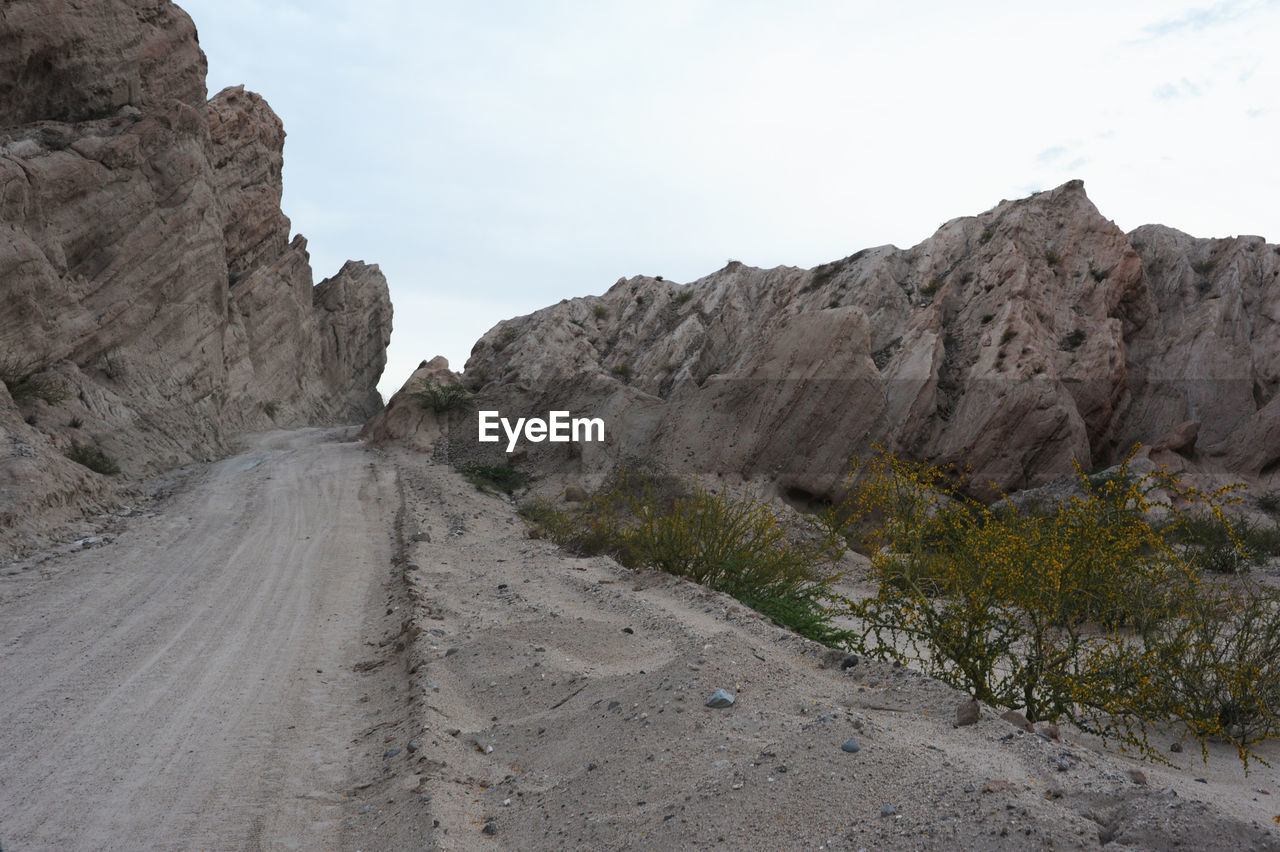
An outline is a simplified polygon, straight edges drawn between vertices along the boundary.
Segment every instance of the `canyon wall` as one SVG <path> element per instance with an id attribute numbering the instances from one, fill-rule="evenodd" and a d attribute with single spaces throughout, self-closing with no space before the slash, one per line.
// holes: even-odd
<path id="1" fill-rule="evenodd" d="M 264 99 L 236 86 L 205 100 L 205 61 L 191 20 L 175 4 L 153 0 L 107 0 L 88 4 L 51 0 L 11 0 L 0 11 L 0 377 L 0 549 L 55 523 L 115 502 L 113 484 L 221 454 L 237 433 L 276 426 L 360 422 L 381 408 L 376 386 L 391 331 L 391 307 L 386 281 L 376 266 L 353 261 L 315 287 L 304 238 L 290 235 L 290 222 L 280 209 L 284 128 Z M 113 479 L 67 458 L 77 448 L 100 452 L 123 470 Z"/>

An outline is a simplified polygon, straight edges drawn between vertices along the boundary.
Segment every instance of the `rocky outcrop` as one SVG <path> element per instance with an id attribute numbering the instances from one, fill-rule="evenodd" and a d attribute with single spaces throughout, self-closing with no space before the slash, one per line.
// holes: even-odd
<path id="1" fill-rule="evenodd" d="M 385 279 L 377 265 L 368 265 L 358 261 L 347 261 L 336 275 L 315 286 L 313 304 L 317 322 L 320 363 L 319 376 L 321 393 L 330 388 L 335 395 L 327 403 L 349 413 L 351 422 L 364 422 L 383 408 L 382 398 L 376 387 L 384 369 L 392 325 L 392 308 Z"/>
<path id="2" fill-rule="evenodd" d="M 7 0 L 0 9 L 0 127 L 11 127 L 41 120 L 72 122 L 111 116 L 124 107 L 146 108 L 177 100 L 197 110 L 204 106 L 207 63 L 198 45 L 194 24 L 182 10 L 167 0 L 93 0 Z"/>
<path id="3" fill-rule="evenodd" d="M 381 406 L 375 386 L 383 368 L 392 322 L 386 281 L 376 266 L 353 262 L 315 287 L 304 238 L 290 236 L 290 222 L 280 209 L 284 129 L 262 97 L 235 86 L 205 102 L 204 63 L 190 19 L 170 2 L 111 0 L 90 4 L 17 0 L 0 9 L 0 104 L 0 296 L 0 441 L 0 548 L 48 520 L 41 512 L 64 506 L 67 514 L 111 498 L 106 479 L 63 457 L 73 444 L 94 448 L 117 462 L 127 479 L 221 453 L 239 431 L 308 423 L 362 422 Z"/>
<path id="4" fill-rule="evenodd" d="M 477 343 L 463 373 L 483 403 L 513 418 L 562 409 L 607 420 L 604 444 L 526 444 L 534 468 L 590 477 L 627 455 L 650 458 L 679 469 L 768 481 L 784 494 L 829 496 L 842 480 L 849 461 L 875 446 L 969 469 L 971 490 L 981 495 L 1033 486 L 1071 472 L 1074 461 L 1086 468 L 1112 462 L 1137 442 L 1151 443 L 1196 420 L 1194 440 L 1165 440 L 1163 450 L 1249 477 L 1270 473 L 1280 464 L 1280 418 L 1274 396 L 1280 374 L 1280 250 L 1256 238 L 1199 241 L 1158 225 L 1125 234 L 1096 210 L 1079 181 L 943 225 L 933 237 L 910 249 L 875 247 L 814 269 L 753 269 L 736 262 L 687 286 L 643 276 L 618 281 L 604 296 L 571 300 L 496 326 Z"/>
<path id="5" fill-rule="evenodd" d="M 459 379 L 450 369 L 448 360 L 440 355 L 428 361 L 423 361 L 400 390 L 393 395 L 384 408 L 368 421 L 362 431 L 361 436 L 372 443 L 379 445 L 398 443 L 414 451 L 432 453 L 439 449 L 447 452 L 448 447 L 440 442 L 456 427 L 461 431 L 466 427 L 459 412 L 435 412 L 420 402 L 419 395 L 428 381 L 440 386 L 460 384 Z"/>

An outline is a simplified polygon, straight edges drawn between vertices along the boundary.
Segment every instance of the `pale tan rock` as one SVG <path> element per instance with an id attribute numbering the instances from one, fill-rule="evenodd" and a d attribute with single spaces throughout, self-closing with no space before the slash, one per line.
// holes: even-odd
<path id="1" fill-rule="evenodd" d="M 260 95 L 238 86 L 225 89 L 211 99 L 207 107 L 210 141 L 209 157 L 214 170 L 215 189 L 223 208 L 223 226 L 229 276 L 232 282 L 283 255 L 289 242 L 290 222 L 281 209 L 284 132 L 283 124 Z"/>
<path id="2" fill-rule="evenodd" d="M 485 406 L 524 413 L 560 409 L 606 419 L 608 439 L 603 445 L 525 447 L 534 471 L 595 481 L 622 458 L 642 457 L 684 472 L 745 477 L 797 498 L 837 496 L 851 458 L 867 456 L 875 446 L 968 470 L 968 490 L 982 498 L 1031 487 L 1121 459 L 1136 442 L 1149 445 L 1187 421 L 1200 421 L 1196 461 L 1246 478 L 1280 472 L 1280 327 L 1280 254 L 1257 238 L 1202 242 L 1157 225 L 1127 235 L 1099 213 L 1075 181 L 947 224 L 914 248 L 877 247 L 813 269 L 753 269 L 736 262 L 687 286 L 645 277 L 622 279 L 603 296 L 575 299 L 499 324 L 478 342 L 463 374 Z"/>
<path id="3" fill-rule="evenodd" d="M 980 718 L 980 706 L 976 700 L 971 699 L 958 705 L 957 704 L 954 724 L 957 728 L 976 724 Z"/>
<path id="4" fill-rule="evenodd" d="M 1007 710 L 1001 714 L 1000 718 L 1017 728 L 1029 733 L 1034 733 L 1034 727 L 1027 719 L 1024 714 L 1016 710 Z"/>
<path id="5" fill-rule="evenodd" d="M 143 109 L 174 99 L 198 110 L 205 102 L 206 59 L 197 42 L 195 26 L 186 13 L 168 0 L 5 0 L 0 21 L 0 128 L 44 120 L 76 121 L 109 115 L 127 106 Z"/>
<path id="6" fill-rule="evenodd" d="M 327 395 L 327 405 L 333 405 L 353 419 L 363 421 L 379 412 L 384 405 L 376 387 L 386 365 L 386 352 L 392 330 L 392 306 L 387 282 L 378 265 L 348 260 L 337 274 L 319 283 L 312 292 L 319 352 L 320 395 L 337 394 L 337 399 Z"/>
<path id="7" fill-rule="evenodd" d="M 1168 451 L 1185 455 L 1190 454 L 1194 449 L 1200 426 L 1200 421 L 1189 421 L 1178 426 L 1154 442 L 1150 449 L 1151 453 Z"/>
<path id="8" fill-rule="evenodd" d="M 443 385 L 459 385 L 459 377 L 450 370 L 448 360 L 440 355 L 428 361 L 424 361 L 400 389 L 388 401 L 385 407 L 366 423 L 360 436 L 375 445 L 398 442 L 411 449 L 426 453 L 434 453 L 437 443 L 449 434 L 450 418 L 448 413 L 438 414 L 424 406 L 416 395 L 422 390 L 424 382 L 433 382 Z"/>

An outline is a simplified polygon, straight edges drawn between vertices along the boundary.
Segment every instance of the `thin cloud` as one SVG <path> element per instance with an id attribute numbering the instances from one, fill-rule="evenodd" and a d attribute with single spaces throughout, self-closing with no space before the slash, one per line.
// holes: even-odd
<path id="1" fill-rule="evenodd" d="M 1166 101 L 1198 97 L 1203 93 L 1202 87 L 1188 80 L 1185 77 L 1175 83 L 1166 82 L 1155 89 L 1153 94 L 1157 99 Z"/>
<path id="2" fill-rule="evenodd" d="M 1048 148 L 1040 152 L 1036 155 L 1035 160 L 1039 165 L 1047 165 L 1060 158 L 1067 153 L 1067 147 L 1059 145 Z"/>
<path id="3" fill-rule="evenodd" d="M 1243 0 L 1227 0 L 1208 7 L 1193 8 L 1178 16 L 1161 20 L 1146 26 L 1141 31 L 1147 39 L 1157 39 L 1185 33 L 1196 33 L 1234 22 L 1256 12 L 1269 7 L 1273 8 L 1277 6 L 1276 0 L 1264 0 L 1250 3 Z"/>

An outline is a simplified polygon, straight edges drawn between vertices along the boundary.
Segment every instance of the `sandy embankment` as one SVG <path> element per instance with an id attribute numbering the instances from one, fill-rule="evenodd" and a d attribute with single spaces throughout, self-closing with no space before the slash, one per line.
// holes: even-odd
<path id="1" fill-rule="evenodd" d="M 1183 768 L 1171 770 L 1098 750 L 1094 741 L 1067 733 L 1062 743 L 1020 732 L 988 710 L 973 727 L 952 727 L 959 694 L 914 672 L 866 661 L 842 670 L 839 656 L 766 622 L 726 596 L 666 575 L 629 572 L 607 558 L 568 558 L 547 542 L 527 539 L 512 506 L 417 456 L 395 456 L 407 494 L 408 578 L 418 609 L 412 692 L 423 697 L 415 737 L 423 750 L 405 761 L 419 777 L 416 791 L 439 824 L 432 838 L 443 848 L 512 848 L 669 849 L 713 845 L 736 849 L 865 848 L 997 849 L 1074 848 L 1229 849 L 1280 848 L 1271 817 L 1280 810 L 1280 777 L 1263 766 L 1244 777 L 1233 755 L 1221 749 L 1206 768 L 1194 746 L 1174 757 Z M 738 696 L 731 709 L 711 710 L 703 702 L 719 687 Z M 855 754 L 841 750 L 851 738 L 861 747 Z"/>

